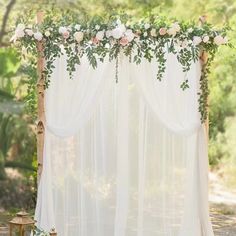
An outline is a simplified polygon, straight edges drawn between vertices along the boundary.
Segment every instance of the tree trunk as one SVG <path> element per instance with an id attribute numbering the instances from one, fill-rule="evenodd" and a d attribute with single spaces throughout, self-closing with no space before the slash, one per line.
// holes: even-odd
<path id="1" fill-rule="evenodd" d="M 44 145 L 45 125 L 45 115 L 44 100 L 45 80 L 43 72 L 44 68 L 43 42 L 41 41 L 37 43 L 38 59 L 37 63 L 38 75 L 37 89 L 38 107 L 38 112 L 37 133 L 37 155 L 38 167 L 37 178 L 39 184 L 43 166 L 43 153 Z M 41 24 L 43 20 L 43 13 L 38 11 L 37 16 L 37 24 Z"/>

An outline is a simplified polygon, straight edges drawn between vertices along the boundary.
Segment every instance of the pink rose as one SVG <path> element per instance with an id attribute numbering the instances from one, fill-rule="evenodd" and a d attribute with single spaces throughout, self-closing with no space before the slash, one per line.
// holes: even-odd
<path id="1" fill-rule="evenodd" d="M 69 31 L 66 31 L 62 34 L 64 39 L 68 39 L 70 34 Z"/>
<path id="2" fill-rule="evenodd" d="M 160 36 L 161 35 L 165 35 L 167 32 L 166 28 L 160 28 L 159 31 Z"/>
<path id="3" fill-rule="evenodd" d="M 98 38 L 95 37 L 91 39 L 92 43 L 96 45 L 97 44 L 99 44 L 99 42 Z"/>
<path id="4" fill-rule="evenodd" d="M 120 39 L 120 43 L 122 46 L 126 46 L 129 42 L 127 38 L 128 37 L 123 37 Z"/>

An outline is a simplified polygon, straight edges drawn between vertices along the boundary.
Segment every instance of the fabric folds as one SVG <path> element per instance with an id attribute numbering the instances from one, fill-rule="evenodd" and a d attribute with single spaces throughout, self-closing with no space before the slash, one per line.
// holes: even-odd
<path id="1" fill-rule="evenodd" d="M 97 69 L 92 69 L 87 60 L 82 57 L 81 64 L 76 69 L 73 80 L 69 78 L 66 68 L 66 57 L 62 56 L 55 61 L 55 68 L 52 75 L 50 87 L 46 91 L 46 118 L 47 122 L 44 152 L 44 165 L 38 192 L 37 206 L 35 216 L 38 227 L 47 230 L 55 227 L 59 236 L 212 236 L 213 232 L 209 217 L 207 176 L 208 172 L 207 145 L 205 130 L 200 121 L 200 115 L 198 111 L 198 97 L 200 73 L 200 63 L 192 63 L 189 73 L 183 73 L 175 55 L 167 53 L 167 68 L 162 81 L 156 81 L 156 76 L 158 65 L 156 61 L 148 62 L 143 59 L 140 65 L 130 63 L 127 57 L 120 55 L 118 63 L 118 84 L 115 79 L 115 61 L 109 62 L 107 58 L 104 63 L 99 63 Z M 182 91 L 180 85 L 187 77 L 191 88 Z"/>

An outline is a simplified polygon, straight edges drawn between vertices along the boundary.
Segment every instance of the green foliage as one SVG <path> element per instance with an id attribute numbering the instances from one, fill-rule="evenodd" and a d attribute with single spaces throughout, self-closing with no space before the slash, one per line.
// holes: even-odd
<path id="1" fill-rule="evenodd" d="M 49 233 L 46 232 L 38 228 L 35 228 L 34 232 L 34 236 L 49 236 Z"/>
<path id="2" fill-rule="evenodd" d="M 122 52 L 129 57 L 130 61 L 139 64 L 143 58 L 150 62 L 154 57 L 158 63 L 157 79 L 161 80 L 166 68 L 166 55 L 165 50 L 176 55 L 179 62 L 182 66 L 183 72 L 188 72 L 193 61 L 197 61 L 201 50 L 207 52 L 210 58 L 204 68 L 204 72 L 201 79 L 201 89 L 199 101 L 199 110 L 201 114 L 201 121 L 204 122 L 207 117 L 207 97 L 209 93 L 208 88 L 207 75 L 209 71 L 209 65 L 213 58 L 219 43 L 214 41 L 219 36 L 222 40 L 222 44 L 227 44 L 223 40 L 225 39 L 226 29 L 218 30 L 214 29 L 210 24 L 205 24 L 200 27 L 192 22 L 178 22 L 161 17 L 156 17 L 151 15 L 147 18 L 141 19 L 137 22 L 132 20 L 128 15 L 113 15 L 102 18 L 95 15 L 89 22 L 82 19 L 79 22 L 79 15 L 68 12 L 64 13 L 62 12 L 60 17 L 54 16 L 50 13 L 46 15 L 43 23 L 39 25 L 26 26 L 27 19 L 22 18 L 16 28 L 15 35 L 12 37 L 17 41 L 17 45 L 21 51 L 23 47 L 27 51 L 30 57 L 36 61 L 38 55 L 37 46 L 40 41 L 44 48 L 43 55 L 46 60 L 46 65 L 44 71 L 46 80 L 45 87 L 47 87 L 50 81 L 50 76 L 54 67 L 53 63 L 56 58 L 65 53 L 67 58 L 67 68 L 70 78 L 73 78 L 73 74 L 77 65 L 80 64 L 80 59 L 85 55 L 93 68 L 97 67 L 98 61 L 103 61 L 107 56 L 110 61 L 116 60 L 116 71 L 115 78 L 118 82 L 118 57 Z M 180 86 L 184 90 L 189 88 L 188 79 L 187 77 Z M 35 64 L 30 61 L 32 66 L 29 70 L 36 70 Z M 78 40 L 75 34 L 82 34 Z M 111 35 L 115 30 L 119 35 Z M 197 43 L 194 41 L 197 37 L 200 41 Z M 101 38 L 97 36 L 99 33 L 103 35 Z M 207 36 L 207 41 L 202 40 Z M 128 36 L 126 32 L 130 32 Z M 29 35 L 28 31 L 32 32 Z"/>
<path id="3" fill-rule="evenodd" d="M 29 169 L 33 171 L 31 164 L 36 145 L 34 134 L 32 128 L 29 126 L 31 119 L 24 114 L 24 87 L 26 84 L 24 77 L 20 79 L 19 78 L 22 74 L 19 57 L 17 51 L 12 48 L 5 48 L 7 49 L 0 48 L 0 62 L 2 66 L 0 68 L 0 180 L 6 179 L 5 167 L 19 168 L 20 172 L 28 175 L 26 170 Z"/>
<path id="4" fill-rule="evenodd" d="M 8 79 L 1 82 L 4 83 L 5 83 L 5 91 L 11 91 L 12 87 L 10 86 L 12 85 L 10 80 L 9 79 L 13 76 L 14 76 L 20 65 L 19 59 L 18 59 L 17 55 L 18 55 L 16 50 L 12 48 L 10 48 L 6 49 L 0 48 L 0 66 L 1 64 L 0 71 L 0 75 L 3 77 Z"/>
<path id="5" fill-rule="evenodd" d="M 0 180 L 0 203 L 1 207 L 7 209 L 11 208 L 15 208 L 19 209 L 24 208 L 28 210 L 32 209 L 35 205 L 35 199 L 33 194 L 34 190 L 32 187 L 34 185 L 33 180 L 32 178 L 28 179 L 23 179 L 20 178 L 16 179 L 12 179 Z"/>

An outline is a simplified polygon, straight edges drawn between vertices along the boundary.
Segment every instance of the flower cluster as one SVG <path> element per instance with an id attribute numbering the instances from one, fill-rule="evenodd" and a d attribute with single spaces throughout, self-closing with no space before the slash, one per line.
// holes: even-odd
<path id="1" fill-rule="evenodd" d="M 192 36 L 191 40 L 191 44 L 198 45 L 201 43 L 213 43 L 217 45 L 227 44 L 228 40 L 226 36 L 221 35 L 216 31 L 207 32 L 210 34 L 199 35 L 195 35 L 193 33 L 196 29 L 190 28 L 183 32 L 183 30 L 178 22 L 174 22 L 168 27 L 159 27 L 158 30 L 156 26 L 152 27 L 150 23 L 146 23 L 140 24 L 140 28 L 136 30 L 132 29 L 132 26 L 127 27 L 126 25 L 122 23 L 119 18 L 115 23 L 115 27 L 111 29 L 103 26 L 97 25 L 92 29 L 86 29 L 79 24 L 74 25 L 74 27 L 70 26 L 62 26 L 58 27 L 58 32 L 64 40 L 71 38 L 76 42 L 80 44 L 85 38 L 84 35 L 90 35 L 92 31 L 96 31 L 95 35 L 91 36 L 90 41 L 94 44 L 98 44 L 102 41 L 111 39 L 118 40 L 118 43 L 122 46 L 126 46 L 134 40 L 138 41 L 141 36 L 145 38 L 151 37 L 153 38 L 164 37 L 175 38 L 177 34 L 181 33 L 185 35 L 186 39 L 182 40 L 179 46 L 186 47 L 189 43 L 189 36 Z M 51 27 L 49 27 L 42 32 L 37 29 L 33 31 L 32 26 L 26 26 L 22 23 L 19 23 L 15 29 L 15 33 L 11 39 L 11 41 L 15 42 L 18 40 L 22 40 L 22 38 L 29 37 L 36 41 L 47 40 L 50 36 L 53 37 L 52 34 L 54 29 Z M 201 31 L 201 27 L 197 28 Z"/>
<path id="2" fill-rule="evenodd" d="M 41 41 L 43 39 L 43 35 L 42 33 L 38 31 L 34 32 L 31 28 L 25 28 L 27 27 L 23 24 L 21 23 L 19 24 L 18 24 L 15 30 L 15 33 L 11 39 L 12 42 L 16 42 L 16 40 L 18 40 L 24 37 L 31 37 L 36 40 L 39 41 Z"/>
<path id="3" fill-rule="evenodd" d="M 200 51 L 206 51 L 212 58 L 219 45 L 228 44 L 225 29 L 217 30 L 207 23 L 200 26 L 193 23 L 189 23 L 174 21 L 170 22 L 159 17 L 148 20 L 144 19 L 138 22 L 133 22 L 123 21 L 119 15 L 104 22 L 103 20 L 93 20 L 90 22 L 79 22 L 75 19 L 70 21 L 54 19 L 47 17 L 41 25 L 27 25 L 21 22 L 16 27 L 15 32 L 11 40 L 19 45 L 21 49 L 24 48 L 30 53 L 34 52 L 37 56 L 37 43 L 42 42 L 44 49 L 44 56 L 46 59 L 45 73 L 46 81 L 49 81 L 53 66 L 53 61 L 63 53 L 61 49 L 62 44 L 67 56 L 67 70 L 72 78 L 76 65 L 80 63 L 80 58 L 85 55 L 88 59 L 92 67 L 96 67 L 98 61 L 103 61 L 106 56 L 111 60 L 116 60 L 116 80 L 118 80 L 118 59 L 121 52 L 130 58 L 130 62 L 139 64 L 144 57 L 147 61 L 155 60 L 158 62 L 157 75 L 157 79 L 161 80 L 166 68 L 166 52 L 176 54 L 178 60 L 182 67 L 184 72 L 189 71 L 192 61 L 199 60 Z M 205 114 L 206 108 L 205 109 L 207 91 L 201 91 L 199 102 L 201 107 L 200 112 Z M 188 82 L 188 77 L 179 85 L 183 90 L 189 87 Z M 202 122 L 205 119 L 202 115 Z M 206 87 L 202 85 L 202 90 Z M 207 79 L 202 78 L 203 82 Z"/>

